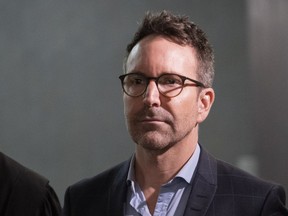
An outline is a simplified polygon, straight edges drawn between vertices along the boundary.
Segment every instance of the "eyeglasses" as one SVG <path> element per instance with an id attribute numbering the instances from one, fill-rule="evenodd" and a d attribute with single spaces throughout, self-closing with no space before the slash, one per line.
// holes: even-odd
<path id="1" fill-rule="evenodd" d="M 138 97 L 142 95 L 146 92 L 150 80 L 155 80 L 158 90 L 162 95 L 170 98 L 178 96 L 182 91 L 185 86 L 192 85 L 197 87 L 201 87 L 205 88 L 204 84 L 200 82 L 190 78 L 181 75 L 175 74 L 163 74 L 158 77 L 146 77 L 145 75 L 138 73 L 130 73 L 119 76 L 119 78 L 121 81 L 122 86 L 124 93 L 125 93 L 129 96 L 134 97 Z M 185 84 L 186 79 L 194 83 L 192 84 Z"/>

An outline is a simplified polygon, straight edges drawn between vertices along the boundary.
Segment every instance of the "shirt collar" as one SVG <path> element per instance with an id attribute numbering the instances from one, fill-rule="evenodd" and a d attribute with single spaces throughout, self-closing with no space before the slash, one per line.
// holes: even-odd
<path id="1" fill-rule="evenodd" d="M 191 180 L 197 165 L 199 159 L 200 153 L 200 148 L 198 143 L 194 152 L 187 162 L 177 174 L 174 178 L 174 179 L 177 177 L 184 179 L 187 183 L 191 183 Z M 135 158 L 135 154 L 134 154 L 130 162 L 127 179 L 126 181 L 128 185 L 134 182 L 135 180 L 135 173 L 134 168 Z"/>
<path id="2" fill-rule="evenodd" d="M 183 178 L 187 183 L 191 183 L 192 178 L 195 170 L 198 163 L 199 158 L 200 154 L 200 148 L 198 143 L 194 152 L 190 158 L 178 173 L 175 177 L 175 178 L 178 177 Z"/>

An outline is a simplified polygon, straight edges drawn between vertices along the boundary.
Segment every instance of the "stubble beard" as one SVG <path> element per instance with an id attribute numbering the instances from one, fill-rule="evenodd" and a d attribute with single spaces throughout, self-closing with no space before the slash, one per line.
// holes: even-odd
<path id="1" fill-rule="evenodd" d="M 166 152 L 170 148 L 180 142 L 192 132 L 193 128 L 191 124 L 183 125 L 187 120 L 187 116 L 180 120 L 176 121 L 171 114 L 161 109 L 149 109 L 145 108 L 132 116 L 125 115 L 126 117 L 126 125 L 130 135 L 132 139 L 136 144 L 142 148 L 152 152 L 161 153 Z M 163 124 L 160 125 L 154 124 L 149 125 L 141 124 L 141 120 L 146 116 L 153 117 L 155 116 L 163 120 Z"/>
<path id="2" fill-rule="evenodd" d="M 147 132 L 140 133 L 142 132 L 140 132 L 133 136 L 132 138 L 136 144 L 149 151 L 154 152 L 164 152 L 172 146 L 174 145 L 175 141 L 171 140 L 171 132 L 169 135 L 169 132 L 162 133 L 158 131 L 149 131 Z"/>
<path id="3" fill-rule="evenodd" d="M 164 153 L 179 142 L 181 142 L 189 134 L 190 134 L 193 129 L 187 129 L 181 132 L 182 131 L 177 131 L 177 129 L 172 127 L 171 125 L 166 125 L 166 127 L 160 129 L 160 128 L 156 129 L 156 128 L 151 129 L 142 128 L 134 129 L 127 127 L 129 128 L 129 132 L 132 139 L 138 146 L 154 154 L 158 155 Z"/>

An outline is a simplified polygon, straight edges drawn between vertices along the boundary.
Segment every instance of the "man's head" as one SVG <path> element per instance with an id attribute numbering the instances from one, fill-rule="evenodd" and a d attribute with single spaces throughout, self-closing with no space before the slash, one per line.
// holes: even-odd
<path id="1" fill-rule="evenodd" d="M 187 45 L 195 48 L 196 53 L 198 62 L 198 67 L 197 72 L 198 80 L 203 83 L 207 87 L 212 87 L 214 76 L 214 56 L 212 48 L 205 34 L 197 25 L 190 21 L 187 16 L 177 16 L 165 11 L 162 12 L 153 14 L 148 12 L 144 18 L 143 21 L 131 42 L 126 48 L 127 54 L 126 58 L 124 62 L 124 71 L 126 74 L 126 64 L 127 58 L 135 45 L 144 38 L 152 34 L 165 36 L 174 42 L 180 45 Z"/>
<path id="2" fill-rule="evenodd" d="M 213 89 L 209 87 L 212 83 L 212 72 L 213 58 L 212 51 L 206 39 L 204 39 L 204 33 L 193 25 L 189 23 L 187 19 L 176 17 L 164 12 L 157 15 L 147 15 L 142 26 L 131 43 L 128 47 L 128 53 L 125 65 L 125 75 L 120 76 L 125 94 L 123 96 L 125 117 L 128 129 L 131 136 L 135 143 L 142 148 L 163 152 L 178 144 L 191 143 L 196 146 L 198 139 L 198 124 L 205 120 L 208 115 L 214 99 L 214 93 Z M 209 75 L 200 76 L 199 72 L 205 69 L 210 68 Z M 174 27 L 180 28 L 183 34 L 181 37 L 176 37 L 176 31 Z M 203 62 L 207 62 L 210 57 L 210 67 L 206 66 Z M 154 22 L 157 27 L 152 27 Z M 200 49 L 202 54 L 198 54 Z M 199 81 L 200 77 L 204 80 Z M 163 33 L 159 33 L 160 29 Z M 193 40 L 189 37 L 193 36 Z"/>

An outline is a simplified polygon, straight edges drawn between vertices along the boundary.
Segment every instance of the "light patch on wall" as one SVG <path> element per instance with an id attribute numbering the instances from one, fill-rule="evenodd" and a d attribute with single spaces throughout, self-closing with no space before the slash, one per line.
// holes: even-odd
<path id="1" fill-rule="evenodd" d="M 242 155 L 237 159 L 236 163 L 236 166 L 254 175 L 258 176 L 259 172 L 259 168 L 258 161 L 255 155 L 245 154 L 246 155 Z"/>

